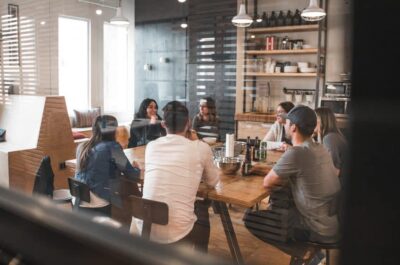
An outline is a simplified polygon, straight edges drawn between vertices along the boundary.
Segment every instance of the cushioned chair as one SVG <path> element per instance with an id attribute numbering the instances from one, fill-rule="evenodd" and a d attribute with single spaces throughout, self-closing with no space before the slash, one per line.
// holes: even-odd
<path id="1" fill-rule="evenodd" d="M 71 195 L 68 189 L 64 189 L 54 190 L 54 173 L 51 166 L 51 161 L 49 156 L 44 156 L 41 161 L 40 165 L 36 173 L 36 175 L 33 189 L 33 193 L 47 196 L 51 198 L 58 203 L 63 203 L 71 201 Z"/>
<path id="2" fill-rule="evenodd" d="M 133 195 L 129 197 L 131 203 L 131 207 L 132 215 L 136 218 L 143 220 L 142 232 L 141 236 L 146 239 L 150 239 L 151 228 L 152 224 L 167 225 L 168 223 L 168 206 L 166 203 L 145 199 Z"/>

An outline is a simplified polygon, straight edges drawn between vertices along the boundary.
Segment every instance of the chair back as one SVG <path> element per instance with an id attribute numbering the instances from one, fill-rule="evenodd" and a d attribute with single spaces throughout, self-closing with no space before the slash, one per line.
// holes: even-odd
<path id="1" fill-rule="evenodd" d="M 90 190 L 88 185 L 74 178 L 69 177 L 71 178 L 68 178 L 68 182 L 71 195 L 75 197 L 75 201 L 74 208 L 78 208 L 80 204 L 81 201 L 84 201 L 90 203 Z"/>
<path id="2" fill-rule="evenodd" d="M 145 199 L 133 195 L 129 197 L 131 204 L 132 215 L 136 218 L 143 220 L 142 234 L 142 238 L 149 239 L 151 231 L 151 226 L 153 223 L 161 225 L 168 225 L 168 206 L 166 203 Z"/>
<path id="3" fill-rule="evenodd" d="M 51 161 L 49 156 L 44 156 L 41 161 L 40 165 L 36 173 L 34 185 L 33 189 L 33 193 L 35 193 L 45 195 L 52 198 L 54 189 L 54 173 L 51 166 Z"/>

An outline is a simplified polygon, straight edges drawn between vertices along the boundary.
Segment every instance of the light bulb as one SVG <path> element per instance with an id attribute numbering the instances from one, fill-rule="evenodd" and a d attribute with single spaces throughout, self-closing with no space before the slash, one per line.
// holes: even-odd
<path id="1" fill-rule="evenodd" d="M 95 11 L 97 15 L 102 15 L 103 11 L 100 9 L 98 9 Z"/>

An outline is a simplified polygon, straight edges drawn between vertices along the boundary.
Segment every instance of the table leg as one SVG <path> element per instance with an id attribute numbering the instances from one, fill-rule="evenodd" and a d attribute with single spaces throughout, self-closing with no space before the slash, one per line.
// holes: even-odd
<path id="1" fill-rule="evenodd" d="M 214 201 L 214 206 L 217 211 L 215 212 L 219 213 L 224 230 L 230 250 L 232 256 L 235 264 L 240 264 L 238 265 L 244 264 L 243 260 L 237 240 L 236 236 L 232 223 L 228 210 L 227 206 L 226 204 L 222 202 Z"/>

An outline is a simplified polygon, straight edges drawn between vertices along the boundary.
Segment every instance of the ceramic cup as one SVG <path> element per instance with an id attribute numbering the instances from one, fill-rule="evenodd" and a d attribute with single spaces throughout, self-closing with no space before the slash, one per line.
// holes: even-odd
<path id="1" fill-rule="evenodd" d="M 281 68 L 282 67 L 279 66 L 275 67 L 275 73 L 281 73 Z"/>
<path id="2" fill-rule="evenodd" d="M 289 94 L 285 94 L 285 101 L 290 101 L 291 103 L 292 99 L 292 93 L 287 93 Z"/>

